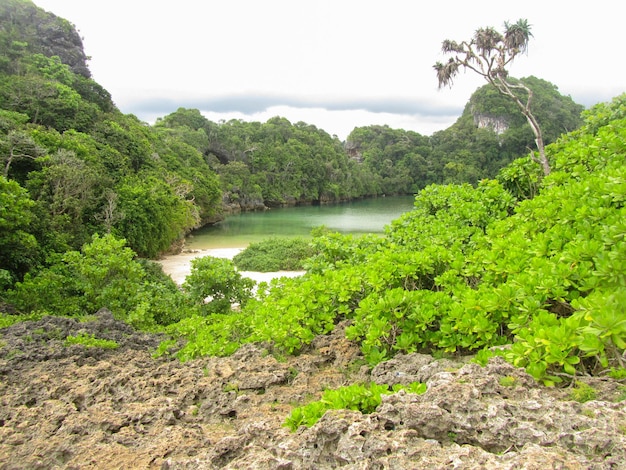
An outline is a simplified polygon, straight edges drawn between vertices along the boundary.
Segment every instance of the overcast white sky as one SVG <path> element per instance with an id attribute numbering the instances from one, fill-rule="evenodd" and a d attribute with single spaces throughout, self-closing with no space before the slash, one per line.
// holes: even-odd
<path id="1" fill-rule="evenodd" d="M 527 18 L 533 31 L 528 55 L 517 59 L 510 72 L 517 77 L 533 75 L 554 83 L 561 92 L 587 107 L 626 92 L 626 66 L 622 60 L 623 22 L 620 0 L 597 0 L 585 3 L 557 0 L 526 0 L 515 2 L 500 0 L 457 0 L 420 2 L 413 0 L 91 0 L 33 0 L 36 5 L 72 22 L 81 33 L 93 78 L 110 92 L 123 113 L 131 113 L 150 123 L 180 107 L 199 108 L 208 119 L 217 122 L 233 118 L 263 122 L 276 115 L 316 125 L 343 140 L 354 127 L 381 123 L 427 135 L 450 126 L 457 118 L 474 90 L 485 83 L 471 72 L 459 75 L 452 89 L 438 90 L 433 63 L 447 59 L 440 51 L 442 39 L 467 40 L 478 27 L 493 26 L 501 30 L 504 22 Z"/>

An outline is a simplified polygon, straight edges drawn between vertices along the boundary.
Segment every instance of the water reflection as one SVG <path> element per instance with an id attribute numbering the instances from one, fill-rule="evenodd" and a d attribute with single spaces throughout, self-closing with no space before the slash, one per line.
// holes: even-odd
<path id="1" fill-rule="evenodd" d="M 323 225 L 333 230 L 345 233 L 382 233 L 385 226 L 405 212 L 412 209 L 414 196 L 400 196 L 364 200 L 341 204 L 318 206 L 307 206 L 273 209 L 264 212 L 246 213 L 229 216 L 222 222 L 213 226 L 203 228 L 193 233 L 186 242 L 189 249 L 204 249 L 238 247 L 244 247 L 251 243 L 273 236 L 309 236 L 312 228 Z"/>

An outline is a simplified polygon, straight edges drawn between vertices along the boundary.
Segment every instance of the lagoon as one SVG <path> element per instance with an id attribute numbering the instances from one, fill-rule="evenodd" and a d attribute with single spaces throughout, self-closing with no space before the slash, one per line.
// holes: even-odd
<path id="1" fill-rule="evenodd" d="M 227 216 L 225 220 L 213 226 L 205 227 L 194 232 L 186 239 L 185 250 L 180 254 L 164 256 L 159 261 L 165 271 L 177 284 L 182 284 L 191 271 L 191 261 L 197 257 L 210 256 L 231 259 L 251 243 L 272 237 L 310 237 L 311 229 L 323 225 L 332 230 L 347 234 L 372 233 L 384 233 L 384 227 L 404 213 L 413 209 L 414 196 L 394 196 L 348 202 L 339 204 L 315 206 L 302 206 L 272 209 L 262 212 L 244 213 Z M 268 282 L 275 277 L 288 276 L 299 276 L 301 272 L 281 272 L 270 273 L 242 272 L 245 277 L 251 278 L 257 282 Z"/>
<path id="2" fill-rule="evenodd" d="M 232 248 L 244 248 L 251 243 L 272 237 L 309 237 L 312 229 L 323 225 L 334 231 L 348 234 L 371 233 L 383 233 L 384 227 L 404 213 L 413 209 L 414 196 L 394 196 L 392 197 L 381 197 L 328 205 L 304 206 L 271 209 L 261 212 L 246 212 L 227 216 L 225 220 L 217 224 L 194 231 L 186 240 L 186 249 L 193 250 Z"/>

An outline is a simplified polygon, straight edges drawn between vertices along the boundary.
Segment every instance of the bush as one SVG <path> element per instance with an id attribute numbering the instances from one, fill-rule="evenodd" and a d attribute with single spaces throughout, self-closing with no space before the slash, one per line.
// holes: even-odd
<path id="1" fill-rule="evenodd" d="M 81 333 L 75 336 L 68 336 L 65 341 L 65 346 L 77 344 L 83 345 L 86 348 L 118 349 L 119 345 L 116 341 L 97 338 L 94 335 L 85 333 Z"/>
<path id="2" fill-rule="evenodd" d="M 400 390 L 405 390 L 410 393 L 423 394 L 426 390 L 426 383 L 414 382 L 407 386 L 397 384 L 391 388 L 385 384 L 371 383 L 367 385 L 356 384 L 335 389 L 328 389 L 323 394 L 321 400 L 312 402 L 304 406 L 293 409 L 289 417 L 285 420 L 284 425 L 292 431 L 296 431 L 301 425 L 311 427 L 330 409 L 348 409 L 367 414 L 374 412 L 382 402 L 381 395 L 391 394 Z"/>
<path id="3" fill-rule="evenodd" d="M 236 270 L 232 262 L 226 259 L 208 256 L 194 259 L 191 263 L 192 269 L 183 286 L 183 290 L 187 293 L 191 300 L 197 304 L 205 314 L 220 313 L 226 313 L 230 311 L 233 304 L 239 304 L 242 308 L 252 296 L 252 289 L 255 283 L 251 279 L 242 277 Z"/>
<path id="4" fill-rule="evenodd" d="M 39 315 L 50 315 L 79 317 L 92 314 L 104 307 L 110 309 L 117 318 L 125 321 L 137 328 L 149 329 L 175 322 L 194 313 L 194 309 L 170 279 L 165 279 L 151 263 L 136 261 L 134 252 L 124 242 L 110 234 L 102 237 L 94 235 L 91 242 L 83 246 L 81 252 L 70 251 L 51 260 L 51 265 L 33 275 L 27 274 L 22 282 L 18 282 L 15 288 L 6 292 L 6 300 L 21 312 Z"/>
<path id="5" fill-rule="evenodd" d="M 246 271 L 270 272 L 283 270 L 290 271 L 303 270 L 303 261 L 315 254 L 313 248 L 309 242 L 302 238 L 285 238 L 273 237 L 257 243 L 252 243 L 243 251 L 234 257 L 233 260 L 238 269 Z"/>

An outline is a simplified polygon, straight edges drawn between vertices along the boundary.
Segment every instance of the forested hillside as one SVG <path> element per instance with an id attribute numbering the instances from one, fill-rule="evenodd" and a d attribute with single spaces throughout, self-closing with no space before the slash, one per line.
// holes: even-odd
<path id="1" fill-rule="evenodd" d="M 157 121 L 156 126 L 166 128 L 207 157 L 210 165 L 220 175 L 226 207 L 247 210 L 270 206 L 336 202 L 361 197 L 400 194 L 413 194 L 430 184 L 465 183 L 475 184 L 483 178 L 494 177 L 499 170 L 515 159 L 525 156 L 532 145 L 534 137 L 528 124 L 512 102 L 487 85 L 478 89 L 472 96 L 460 118 L 450 128 L 428 136 L 387 126 L 372 126 L 355 128 L 344 143 L 312 125 L 301 122 L 293 124 L 284 118 L 275 117 L 265 123 L 234 120 L 217 124 L 204 118 L 198 110 L 183 108 Z M 583 107 L 574 103 L 571 98 L 560 94 L 556 86 L 534 77 L 521 79 L 533 92 L 537 118 L 545 129 L 545 141 L 550 143 L 563 133 L 576 129 L 582 122 L 580 116 Z"/>
<path id="2" fill-rule="evenodd" d="M 66 21 L 39 9 L 31 1 L 11 0 L 0 3 L 0 150 L 2 173 L 3 197 L 13 215 L 5 220 L 3 230 L 14 239 L 3 242 L 2 271 L 11 283 L 29 271 L 45 265 L 53 254 L 79 248 L 96 233 L 110 233 L 125 239 L 139 256 L 153 257 L 167 250 L 190 230 L 203 224 L 220 220 L 221 210 L 219 180 L 202 156 L 193 148 L 161 131 L 117 110 L 108 92 L 90 78 L 80 40 L 73 26 Z M 21 201 L 20 205 L 10 204 L 11 199 Z"/>
<path id="3" fill-rule="evenodd" d="M 524 152 L 528 137 L 521 120 L 504 102 L 483 89 L 478 91 L 455 126 L 431 137 L 378 126 L 355 129 L 345 143 L 310 124 L 274 117 L 265 123 L 234 121 L 216 123 L 206 120 L 198 110 L 180 109 L 151 126 L 117 109 L 109 93 L 91 78 L 80 38 L 70 23 L 42 10 L 27 0 L 7 0 L 0 5 L 0 150 L 3 184 L 15 189 L 23 203 L 19 222 L 7 222 L 7 228 L 23 231 L 24 236 L 7 247 L 5 270 L 10 284 L 30 270 L 46 265 L 52 254 L 78 249 L 96 233 L 110 233 L 125 240 L 139 256 L 153 258 L 181 244 L 185 235 L 196 227 L 222 220 L 224 211 L 265 209 L 272 206 L 327 203 L 387 194 L 411 194 L 433 182 L 477 182 Z M 549 138 L 577 126 L 579 107 L 557 93 L 556 87 L 536 79 L 527 79 L 529 86 L 537 87 L 538 113 L 549 130 Z M 510 126 L 502 135 L 478 126 L 477 114 L 495 116 Z"/>
<path id="4" fill-rule="evenodd" d="M 301 122 L 293 124 L 284 118 L 274 117 L 265 123 L 234 120 L 217 124 L 204 118 L 197 109 L 181 109 L 157 121 L 155 128 L 167 130 L 205 155 L 210 165 L 220 176 L 225 205 L 244 210 L 288 205 L 335 202 L 381 194 L 380 188 L 374 182 L 375 176 L 370 169 L 349 158 L 339 140 L 315 126 Z"/>
<path id="5" fill-rule="evenodd" d="M 484 85 L 475 91 L 466 106 L 463 113 L 453 125 L 428 137 L 409 131 L 392 129 L 387 126 L 371 126 L 354 129 L 347 139 L 346 149 L 374 173 L 378 187 L 384 193 L 414 193 L 430 184 L 466 183 L 475 184 L 482 179 L 495 177 L 499 170 L 514 160 L 527 155 L 529 149 L 534 147 L 534 136 L 525 118 L 510 99 L 502 95 L 491 85 Z M 528 77 L 520 80 L 533 91 L 533 111 L 542 127 L 545 143 L 554 142 L 561 134 L 574 130 L 581 125 L 582 106 L 574 103 L 570 97 L 561 95 L 555 85 L 534 77 Z"/>

